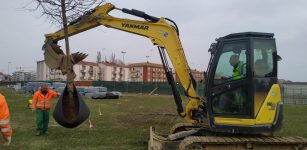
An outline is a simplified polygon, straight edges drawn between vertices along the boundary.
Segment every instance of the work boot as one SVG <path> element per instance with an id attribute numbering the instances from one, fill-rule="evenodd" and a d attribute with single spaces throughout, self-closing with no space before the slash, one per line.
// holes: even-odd
<path id="1" fill-rule="evenodd" d="M 45 135 L 49 135 L 49 133 L 50 132 L 46 131 L 42 133 Z"/>
<path id="2" fill-rule="evenodd" d="M 42 135 L 41 132 L 37 131 L 36 134 L 36 136 L 38 136 Z"/>

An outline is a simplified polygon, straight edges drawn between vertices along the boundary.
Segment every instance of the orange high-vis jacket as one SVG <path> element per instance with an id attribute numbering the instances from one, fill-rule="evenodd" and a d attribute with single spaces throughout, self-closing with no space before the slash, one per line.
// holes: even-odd
<path id="1" fill-rule="evenodd" d="M 0 94 L 0 128 L 1 134 L 5 137 L 10 137 L 12 134 L 12 129 L 10 125 L 10 115 L 8 106 L 4 96 Z"/>
<path id="2" fill-rule="evenodd" d="M 32 101 L 32 108 L 33 108 L 37 109 L 36 108 L 44 110 L 50 109 L 52 104 L 51 101 L 54 97 L 57 97 L 58 93 L 51 90 L 49 88 L 48 91 L 46 95 L 43 95 L 41 91 L 42 90 L 37 91 L 34 95 Z"/>

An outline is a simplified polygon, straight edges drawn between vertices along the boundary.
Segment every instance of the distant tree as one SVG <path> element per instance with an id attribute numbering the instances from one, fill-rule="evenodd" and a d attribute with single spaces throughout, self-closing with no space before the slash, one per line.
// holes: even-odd
<path id="1" fill-rule="evenodd" d="M 97 61 L 96 59 L 97 63 L 100 63 L 102 61 L 101 58 L 102 60 L 101 56 L 102 58 L 101 53 L 99 50 L 97 53 Z"/>
<path id="2" fill-rule="evenodd" d="M 118 59 L 117 62 L 117 64 L 124 65 L 124 62 L 122 60 Z"/>
<path id="3" fill-rule="evenodd" d="M 116 57 L 115 53 L 112 53 L 109 58 L 109 61 L 108 62 L 112 63 L 119 64 L 123 65 L 125 63 L 121 60 L 116 58 Z"/>
<path id="4" fill-rule="evenodd" d="M 116 57 L 115 53 L 112 53 L 109 58 L 109 62 L 112 63 L 116 63 Z"/>

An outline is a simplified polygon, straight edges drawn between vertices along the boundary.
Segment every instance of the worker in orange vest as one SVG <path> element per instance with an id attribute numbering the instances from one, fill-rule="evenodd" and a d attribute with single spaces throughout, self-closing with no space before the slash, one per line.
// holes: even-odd
<path id="1" fill-rule="evenodd" d="M 52 103 L 52 99 L 55 97 L 58 97 L 58 93 L 49 89 L 48 88 L 44 83 L 41 87 L 41 89 L 36 92 L 33 97 L 32 102 L 32 108 L 33 112 L 36 112 L 36 122 L 37 130 L 36 134 L 37 136 L 45 134 L 48 134 L 47 129 L 48 131 L 49 118 L 49 114 Z"/>
<path id="2" fill-rule="evenodd" d="M 9 146 L 11 142 L 12 130 L 11 126 L 10 125 L 10 115 L 8 106 L 4 96 L 0 94 L 0 129 L 2 134 L 5 141 L 4 146 Z"/>

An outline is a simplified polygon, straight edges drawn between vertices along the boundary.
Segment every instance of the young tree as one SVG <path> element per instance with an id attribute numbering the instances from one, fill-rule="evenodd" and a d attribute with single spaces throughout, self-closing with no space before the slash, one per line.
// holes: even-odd
<path id="1" fill-rule="evenodd" d="M 35 11 L 39 10 L 42 12 L 42 16 L 46 16 L 50 21 L 52 23 L 57 25 L 62 24 L 64 32 L 65 38 L 66 59 L 65 60 L 68 67 L 64 67 L 68 70 L 62 70 L 62 74 L 67 74 L 67 81 L 68 83 L 72 83 L 75 77 L 75 73 L 73 71 L 72 64 L 71 60 L 77 63 L 76 61 L 80 61 L 86 57 L 87 55 L 80 53 L 70 54 L 70 50 L 69 43 L 67 26 L 68 22 L 73 22 L 79 18 L 79 17 L 88 12 L 93 8 L 101 4 L 105 0 L 34 0 L 35 3 L 33 8 L 29 10 Z M 58 48 L 60 52 L 62 50 Z"/>
<path id="2" fill-rule="evenodd" d="M 65 42 L 66 56 L 64 53 L 57 45 L 51 45 L 55 53 L 61 54 L 61 68 L 62 73 L 67 75 L 67 85 L 68 97 L 63 100 L 63 106 L 64 116 L 68 122 L 73 122 L 76 118 L 77 113 L 78 115 L 78 109 L 75 108 L 78 107 L 78 103 L 74 99 L 73 94 L 74 90 L 73 81 L 76 76 L 73 69 L 73 65 L 82 60 L 87 56 L 86 54 L 77 52 L 78 53 L 70 54 L 70 49 L 69 45 L 68 32 L 67 25 L 68 27 L 68 22 L 72 22 L 93 8 L 101 4 L 105 0 L 33 0 L 34 4 L 34 8 L 29 9 L 33 11 L 39 10 L 42 12 L 42 16 L 46 16 L 50 21 L 51 23 L 56 24 L 62 24 L 64 32 L 65 38 Z"/>

